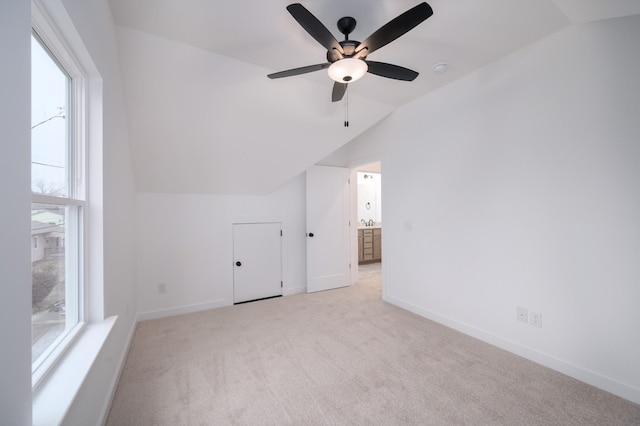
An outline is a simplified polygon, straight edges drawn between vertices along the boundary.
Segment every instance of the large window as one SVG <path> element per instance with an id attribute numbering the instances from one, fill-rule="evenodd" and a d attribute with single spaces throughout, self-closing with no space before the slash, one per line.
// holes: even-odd
<path id="1" fill-rule="evenodd" d="M 32 208 L 31 212 L 32 302 L 32 369 L 36 380 L 43 373 L 84 322 L 84 283 L 83 274 L 84 251 L 83 230 L 86 195 L 84 181 L 84 123 L 83 80 L 77 68 L 55 40 L 47 39 L 34 31 L 31 44 L 32 56 L 32 85 L 31 113 L 32 139 L 31 170 Z"/>

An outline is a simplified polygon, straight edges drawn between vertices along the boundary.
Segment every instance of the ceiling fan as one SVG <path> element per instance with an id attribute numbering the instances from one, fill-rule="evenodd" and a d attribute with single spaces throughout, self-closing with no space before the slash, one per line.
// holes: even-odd
<path id="1" fill-rule="evenodd" d="M 328 68 L 329 77 L 335 81 L 332 93 L 332 102 L 340 101 L 346 92 L 348 84 L 360 78 L 367 72 L 380 76 L 397 80 L 412 81 L 417 77 L 419 73 L 410 69 L 388 63 L 366 60 L 367 56 L 382 47 L 408 32 L 433 14 L 433 10 L 426 2 L 422 2 L 393 19 L 372 34 L 362 42 L 349 39 L 349 35 L 356 28 L 356 20 L 351 17 L 344 17 L 338 20 L 337 25 L 340 32 L 345 35 L 345 40 L 338 42 L 328 29 L 310 12 L 300 3 L 290 4 L 287 9 L 296 21 L 317 41 L 328 50 L 326 56 L 328 62 L 296 68 L 269 74 L 269 78 L 274 79 L 293 76 L 312 72 Z"/>

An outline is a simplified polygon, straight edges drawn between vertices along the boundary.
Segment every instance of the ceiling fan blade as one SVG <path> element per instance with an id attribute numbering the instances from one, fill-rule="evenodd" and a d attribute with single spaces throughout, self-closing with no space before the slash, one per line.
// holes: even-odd
<path id="1" fill-rule="evenodd" d="M 274 79 L 293 76 L 312 72 L 327 68 L 332 64 L 328 63 L 324 63 L 320 64 L 312 65 L 287 70 L 274 73 L 268 75 L 269 79 Z"/>
<path id="2" fill-rule="evenodd" d="M 367 55 L 382 47 L 406 33 L 434 14 L 433 10 L 425 1 L 403 13 L 387 23 L 376 31 L 360 44 L 356 49 L 357 53 L 367 48 Z"/>
<path id="3" fill-rule="evenodd" d="M 336 39 L 331 33 L 315 16 L 299 3 L 294 3 L 287 6 L 287 9 L 297 22 L 317 41 L 328 50 L 337 50 L 342 55 L 344 55 L 344 51 L 342 47 Z"/>
<path id="4" fill-rule="evenodd" d="M 419 74 L 419 73 L 410 69 L 396 65 L 380 62 L 366 60 L 368 67 L 368 72 L 379 76 L 398 80 L 407 81 L 413 81 Z"/>
<path id="5" fill-rule="evenodd" d="M 346 83 L 335 82 L 333 87 L 332 94 L 332 102 L 336 102 L 341 100 L 343 97 L 347 89 L 348 84 Z"/>

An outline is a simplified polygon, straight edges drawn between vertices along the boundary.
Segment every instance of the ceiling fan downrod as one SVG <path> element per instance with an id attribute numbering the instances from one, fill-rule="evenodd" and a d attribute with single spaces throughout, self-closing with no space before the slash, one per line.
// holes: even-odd
<path id="1" fill-rule="evenodd" d="M 352 33 L 356 26 L 357 22 L 355 18 L 351 17 L 343 17 L 338 20 L 337 25 L 338 29 L 345 37 L 344 41 L 348 41 L 349 39 L 348 37 L 350 33 Z"/>

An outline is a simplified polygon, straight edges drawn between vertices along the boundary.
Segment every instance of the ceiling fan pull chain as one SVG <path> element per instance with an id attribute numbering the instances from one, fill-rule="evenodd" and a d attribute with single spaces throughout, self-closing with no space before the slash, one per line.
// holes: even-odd
<path id="1" fill-rule="evenodd" d="M 344 125 L 345 127 L 349 127 L 348 107 L 349 95 L 348 84 L 347 87 L 345 95 L 345 118 Z"/>

